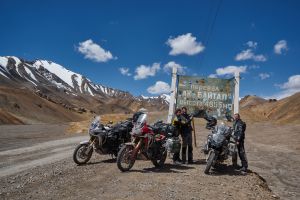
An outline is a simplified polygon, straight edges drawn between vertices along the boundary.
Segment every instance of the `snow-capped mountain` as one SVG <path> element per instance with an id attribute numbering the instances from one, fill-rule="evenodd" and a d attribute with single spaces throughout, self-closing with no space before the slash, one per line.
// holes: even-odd
<path id="1" fill-rule="evenodd" d="M 170 95 L 166 94 L 160 94 L 162 95 L 150 97 L 141 95 L 137 97 L 135 97 L 139 100 L 144 100 L 149 102 L 154 101 L 162 101 L 160 102 L 169 104 L 170 100 Z"/>
<path id="2" fill-rule="evenodd" d="M 24 107 L 29 107 L 37 104 L 39 108 L 43 107 L 40 99 L 45 100 L 49 103 L 53 103 L 70 111 L 80 113 L 84 112 L 89 113 L 131 113 L 143 107 L 151 111 L 163 110 L 167 109 L 170 97 L 167 95 L 162 95 L 155 97 L 149 97 L 141 96 L 135 97 L 128 92 L 105 86 L 101 84 L 96 84 L 86 77 L 78 73 L 73 72 L 58 64 L 50 61 L 42 60 L 28 61 L 12 56 L 0 57 L 0 112 L 2 108 L 9 112 L 15 114 L 17 108 L 23 103 L 22 99 L 28 94 L 26 98 L 30 96 Z M 22 96 L 18 97 L 20 91 L 28 92 Z M 19 109 L 18 112 L 21 112 L 22 116 L 28 113 Z M 1 95 L 1 90 L 5 92 Z M 29 106 L 28 102 L 32 102 Z"/>
<path id="3" fill-rule="evenodd" d="M 126 96 L 130 95 L 130 93 L 119 90 L 104 86 L 100 84 L 96 84 L 80 74 L 68 70 L 62 66 L 53 62 L 44 60 L 25 61 L 13 56 L 7 56 L 5 57 L 0 57 L 0 75 L 4 76 L 5 78 L 19 82 L 26 82 L 33 86 L 54 86 L 58 88 L 66 90 L 66 93 L 75 95 L 79 93 L 93 96 L 97 95 L 115 97 Z"/>

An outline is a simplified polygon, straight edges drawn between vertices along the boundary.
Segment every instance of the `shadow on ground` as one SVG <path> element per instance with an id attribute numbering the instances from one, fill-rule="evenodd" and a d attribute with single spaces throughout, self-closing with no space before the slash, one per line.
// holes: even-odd
<path id="1" fill-rule="evenodd" d="M 238 170 L 231 165 L 222 164 L 218 164 L 215 168 L 211 168 L 210 173 L 210 175 L 219 176 L 225 175 L 234 176 L 245 176 L 247 173 L 242 172 Z M 248 173 L 251 173 L 250 169 L 249 171 L 248 169 Z"/>

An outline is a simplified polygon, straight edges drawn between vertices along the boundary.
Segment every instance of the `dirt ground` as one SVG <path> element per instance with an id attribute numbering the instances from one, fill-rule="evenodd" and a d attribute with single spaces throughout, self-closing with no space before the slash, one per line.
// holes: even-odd
<path id="1" fill-rule="evenodd" d="M 24 135 L 19 126 L 13 126 L 0 129 L 1 145 L 6 141 L 10 141 L 12 148 L 1 149 L 0 154 L 0 199 L 142 199 L 255 199 L 273 199 L 277 197 L 273 192 L 269 190 L 266 182 L 255 173 L 249 172 L 246 176 L 228 166 L 224 165 L 215 170 L 209 175 L 205 175 L 203 172 L 205 164 L 204 156 L 200 153 L 200 144 L 208 131 L 201 128 L 197 124 L 197 136 L 198 146 L 194 151 L 194 155 L 196 163 L 192 165 L 184 165 L 174 166 L 169 158 L 164 168 L 160 169 L 154 168 L 151 162 L 138 160 L 131 171 L 127 173 L 121 173 L 118 169 L 114 159 L 107 155 L 100 155 L 94 154 L 89 164 L 82 166 L 78 166 L 74 164 L 71 157 L 74 147 L 81 141 L 88 138 L 87 135 L 75 136 L 68 134 L 63 134 L 64 127 L 59 125 L 39 125 L 40 131 L 35 125 L 27 125 L 25 129 L 22 125 L 22 129 L 27 130 L 33 129 L 35 133 L 40 133 L 38 138 L 47 138 L 44 140 L 40 139 L 34 140 L 24 139 L 28 142 L 23 142 L 21 135 Z M 55 133 L 54 135 L 44 134 L 45 130 L 55 130 L 61 133 L 60 139 Z M 254 170 L 251 165 L 252 161 L 250 161 L 250 170 Z M 9 136 L 5 130 L 11 130 Z M 16 146 L 12 145 L 15 140 Z M 11 131 L 15 128 L 16 132 Z"/>
<path id="2" fill-rule="evenodd" d="M 300 158 L 300 125 L 273 125 L 269 123 L 262 124 L 254 124 L 248 127 L 246 143 L 247 142 L 246 149 L 248 153 L 250 168 L 257 172 L 266 179 L 270 188 L 283 199 L 300 199 Z"/>
<path id="3" fill-rule="evenodd" d="M 114 159 L 107 155 L 100 155 L 94 154 L 90 162 L 83 166 L 78 166 L 71 160 L 73 150 L 80 141 L 87 139 L 88 135 L 79 135 L 65 134 L 65 125 L 33 125 L 0 127 L 1 146 L 8 142 L 9 145 L 0 149 L 0 199 L 143 199 L 275 199 L 278 195 L 283 199 L 299 199 L 299 181 L 297 168 L 299 164 L 299 148 L 291 145 L 299 144 L 299 127 L 275 127 L 265 124 L 247 125 L 246 149 L 248 154 L 250 172 L 246 176 L 226 165 L 221 166 L 209 175 L 204 175 L 205 160 L 203 155 L 200 151 L 201 146 L 209 131 L 204 129 L 201 123 L 196 122 L 197 138 L 198 146 L 194 150 L 194 156 L 196 163 L 192 165 L 173 165 L 171 159 L 167 159 L 165 167 L 161 169 L 154 168 L 151 162 L 141 160 L 137 161 L 131 171 L 127 173 L 121 173 L 118 169 Z M 288 145 L 273 142 L 268 138 L 284 132 L 287 137 L 294 131 L 297 138 L 281 140 Z M 258 172 L 262 177 L 252 172 Z M 273 191 L 268 190 L 268 184 Z"/>

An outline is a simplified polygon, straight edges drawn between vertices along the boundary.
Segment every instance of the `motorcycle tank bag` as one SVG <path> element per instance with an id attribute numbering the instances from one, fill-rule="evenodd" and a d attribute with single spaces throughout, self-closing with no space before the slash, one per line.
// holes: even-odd
<path id="1" fill-rule="evenodd" d="M 172 136 L 176 136 L 176 137 L 179 135 L 176 135 L 176 127 L 174 125 L 170 124 L 171 125 L 168 125 L 166 132 L 169 133 L 173 134 L 172 135 Z"/>
<path id="2" fill-rule="evenodd" d="M 181 143 L 179 138 L 178 137 L 174 137 L 172 138 L 168 138 L 166 142 L 166 146 L 167 150 L 171 153 L 176 153 L 180 152 L 181 147 Z"/>

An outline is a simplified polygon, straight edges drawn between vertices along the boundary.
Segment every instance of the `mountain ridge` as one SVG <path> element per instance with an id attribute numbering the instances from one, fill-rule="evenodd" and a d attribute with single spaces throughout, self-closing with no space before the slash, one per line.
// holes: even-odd
<path id="1" fill-rule="evenodd" d="M 105 86 L 101 84 L 96 84 L 86 77 L 80 74 L 74 72 L 54 62 L 50 61 L 37 59 L 33 61 L 29 61 L 13 56 L 7 56 L 5 57 L 0 57 L 0 83 L 3 91 L 0 97 L 0 108 L 9 113 L 14 114 L 15 110 L 8 106 L 10 103 L 11 97 L 15 102 L 17 98 L 7 91 L 8 88 L 18 91 L 18 89 L 28 90 L 34 94 L 31 98 L 35 101 L 39 102 L 38 98 L 42 98 L 51 103 L 57 104 L 67 110 L 77 113 L 103 114 L 106 113 L 132 113 L 142 107 L 151 110 L 167 110 L 168 104 L 169 96 L 164 94 L 157 97 L 145 97 L 141 95 L 136 97 L 129 92 Z M 22 113 L 23 117 L 27 113 Z M 22 105 L 25 106 L 33 106 L 31 105 Z"/>

